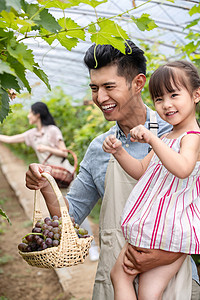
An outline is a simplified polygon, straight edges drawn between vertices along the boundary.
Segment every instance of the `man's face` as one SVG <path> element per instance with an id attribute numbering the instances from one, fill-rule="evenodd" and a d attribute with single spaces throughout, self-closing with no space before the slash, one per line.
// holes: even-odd
<path id="1" fill-rule="evenodd" d="M 117 66 L 115 65 L 113 66 L 106 66 L 99 69 L 92 69 L 90 72 L 90 76 L 91 80 L 90 85 L 92 92 L 92 98 L 94 102 L 102 111 L 106 120 L 111 121 L 115 121 L 122 122 L 126 120 L 132 112 L 134 106 L 133 87 L 128 83 L 127 83 L 125 78 L 117 75 Z"/>

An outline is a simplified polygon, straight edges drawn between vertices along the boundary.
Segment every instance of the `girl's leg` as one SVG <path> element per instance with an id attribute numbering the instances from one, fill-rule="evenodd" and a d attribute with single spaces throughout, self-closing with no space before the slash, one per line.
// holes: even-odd
<path id="1" fill-rule="evenodd" d="M 112 283 L 114 288 L 114 299 L 117 300 L 135 300 L 137 299 L 133 285 L 133 282 L 137 274 L 136 270 L 134 275 L 126 274 L 123 268 L 123 262 L 124 254 L 128 244 L 125 244 L 125 245 L 120 253 L 116 262 L 112 269 L 110 274 Z M 134 273 L 134 270 L 131 271 Z"/>
<path id="2" fill-rule="evenodd" d="M 188 255 L 184 254 L 180 257 L 174 262 L 168 265 L 157 267 L 144 273 L 141 273 L 139 279 L 139 286 L 138 299 L 141 300 L 161 300 L 164 291 L 172 277 L 178 272 L 182 264 L 187 256 Z"/>

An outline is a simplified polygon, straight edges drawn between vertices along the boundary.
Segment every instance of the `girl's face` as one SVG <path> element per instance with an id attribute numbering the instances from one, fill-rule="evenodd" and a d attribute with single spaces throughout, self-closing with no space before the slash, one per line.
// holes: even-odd
<path id="1" fill-rule="evenodd" d="M 173 92 L 166 93 L 160 97 L 155 98 L 154 101 L 155 106 L 156 110 L 162 119 L 174 126 L 187 124 L 195 118 L 195 114 L 196 104 L 200 99 L 200 89 L 196 91 L 191 95 L 188 90 L 184 87 L 183 86 L 179 86 L 179 90 L 178 88 L 174 86 L 173 91 Z"/>
<path id="2" fill-rule="evenodd" d="M 40 115 L 38 114 L 34 114 L 32 110 L 31 109 L 28 115 L 29 124 L 34 125 L 35 123 L 36 125 L 39 118 L 40 120 Z"/>

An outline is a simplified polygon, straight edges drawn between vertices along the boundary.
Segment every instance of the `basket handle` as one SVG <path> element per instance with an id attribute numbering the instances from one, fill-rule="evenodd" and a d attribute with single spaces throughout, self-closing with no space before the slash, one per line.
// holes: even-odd
<path id="1" fill-rule="evenodd" d="M 64 200 L 64 198 L 55 180 L 49 173 L 45 172 L 44 171 L 41 175 L 47 179 L 51 186 L 55 194 L 59 204 L 61 210 L 63 209 L 67 209 L 68 212 L 68 210 L 66 204 Z M 61 212 L 62 214 L 62 211 Z"/>
<path id="2" fill-rule="evenodd" d="M 62 217 L 68 215 L 69 215 L 67 207 L 62 194 L 55 180 L 49 173 L 45 172 L 44 171 L 41 175 L 47 179 L 51 186 L 55 194 L 59 204 Z M 34 205 L 33 222 L 35 225 L 36 221 L 42 218 L 42 214 L 40 206 L 40 197 L 39 192 L 40 191 L 36 190 L 34 196 Z"/>
<path id="3" fill-rule="evenodd" d="M 78 164 L 78 160 L 76 154 L 71 150 L 67 149 L 64 151 L 69 153 L 73 156 L 74 162 L 74 166 L 73 164 L 74 170 L 72 174 L 73 176 L 77 168 Z M 45 165 L 50 157 L 53 155 L 51 152 L 43 162 L 43 165 Z"/>
<path id="4" fill-rule="evenodd" d="M 33 219 L 33 224 L 34 224 L 40 219 L 42 219 L 42 213 L 40 205 L 40 197 L 39 192 L 40 192 L 39 190 L 35 190 L 34 195 L 34 204 Z"/>

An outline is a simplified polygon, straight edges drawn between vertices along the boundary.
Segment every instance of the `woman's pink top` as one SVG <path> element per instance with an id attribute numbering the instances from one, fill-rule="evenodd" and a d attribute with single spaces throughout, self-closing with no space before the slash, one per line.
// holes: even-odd
<path id="1" fill-rule="evenodd" d="M 54 148 L 58 148 L 59 141 L 64 139 L 63 138 L 62 133 L 58 127 L 54 125 L 50 125 L 46 126 L 43 126 L 41 131 L 38 131 L 37 128 L 33 128 L 23 133 L 25 140 L 26 145 L 32 147 L 36 153 L 37 157 L 38 157 L 39 163 L 43 163 L 44 160 L 48 157 L 49 153 L 50 152 L 39 152 L 36 148 L 40 145 L 45 145 Z M 63 159 L 62 157 L 56 157 L 54 154 L 48 161 L 49 164 L 61 165 L 60 164 Z"/>

